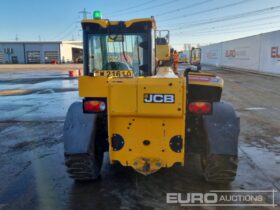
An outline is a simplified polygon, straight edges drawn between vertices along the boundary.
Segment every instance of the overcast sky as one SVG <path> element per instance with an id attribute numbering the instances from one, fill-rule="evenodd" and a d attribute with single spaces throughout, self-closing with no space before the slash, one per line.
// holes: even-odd
<path id="1" fill-rule="evenodd" d="M 43 0 L 1 0 L 0 13 L 0 41 L 15 40 L 16 36 L 21 40 L 58 40 L 81 39 L 81 30 L 79 21 L 84 17 L 79 11 L 85 9 L 91 13 L 95 10 L 102 10 L 104 19 L 125 20 L 135 18 L 155 16 L 157 23 L 159 29 L 169 29 L 171 32 L 171 40 L 173 45 L 179 48 L 185 43 L 198 43 L 202 44 L 213 43 L 257 34 L 270 31 L 280 30 L 280 0 L 141 0 L 80 0 Z M 91 18 L 92 14 L 87 16 Z"/>

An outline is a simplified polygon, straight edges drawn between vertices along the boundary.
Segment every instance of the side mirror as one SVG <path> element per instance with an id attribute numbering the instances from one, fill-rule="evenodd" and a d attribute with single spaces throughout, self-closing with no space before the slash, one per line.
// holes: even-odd
<path id="1" fill-rule="evenodd" d="M 144 65 L 139 66 L 139 69 L 143 71 L 144 72 L 148 72 L 148 65 L 146 64 L 142 64 Z"/>
<path id="2" fill-rule="evenodd" d="M 200 66 L 201 64 L 201 48 L 192 48 L 191 53 L 190 60 L 190 64 L 196 66 Z"/>
<path id="3" fill-rule="evenodd" d="M 184 76 L 186 77 L 189 73 L 191 70 L 192 72 L 191 67 L 187 67 L 184 72 Z"/>

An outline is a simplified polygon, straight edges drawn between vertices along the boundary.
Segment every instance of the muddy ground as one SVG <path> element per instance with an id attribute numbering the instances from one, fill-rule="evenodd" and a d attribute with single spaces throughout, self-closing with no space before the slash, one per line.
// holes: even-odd
<path id="1" fill-rule="evenodd" d="M 155 174 L 146 177 L 133 171 L 132 169 L 109 165 L 107 155 L 105 158 L 101 178 L 95 182 L 87 183 L 76 183 L 67 176 L 64 164 L 62 134 L 63 122 L 67 109 L 72 102 L 80 99 L 77 91 L 78 85 L 77 80 L 68 77 L 68 68 L 78 68 L 82 66 L 49 66 L 0 66 L 0 210 L 13 209 L 35 210 L 40 209 L 69 209 L 73 210 L 84 209 L 182 209 L 179 204 L 166 204 L 166 193 L 173 192 L 181 193 L 196 192 L 208 192 L 212 190 L 280 190 L 280 77 L 276 77 L 237 72 L 219 69 L 210 69 L 225 79 L 225 85 L 223 99 L 232 103 L 241 117 L 241 131 L 239 149 L 239 161 L 238 174 L 235 181 L 229 185 L 220 185 L 206 183 L 203 178 L 199 157 L 195 155 L 189 155 L 186 159 L 186 167 L 175 166 L 169 169 L 163 169 Z M 266 193 L 264 203 L 269 204 L 273 201 L 271 193 Z M 223 209 L 226 207 L 214 207 L 204 206 L 195 209 Z M 275 203 L 280 203 L 280 195 L 276 193 Z M 258 209 L 274 209 L 271 207 L 250 207 Z M 228 209 L 246 209 L 249 207 L 233 207 Z M 183 207 L 187 210 L 192 207 Z"/>

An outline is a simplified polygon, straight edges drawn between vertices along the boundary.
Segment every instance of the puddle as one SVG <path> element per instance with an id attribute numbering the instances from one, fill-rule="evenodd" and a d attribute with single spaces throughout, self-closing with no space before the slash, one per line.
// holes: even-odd
<path id="1" fill-rule="evenodd" d="M 77 91 L 74 91 L 74 89 L 69 89 L 62 88 L 58 89 L 53 89 L 56 93 L 46 94 L 32 94 L 22 95 L 4 96 L 0 96 L 0 110 L 4 111 L 1 112 L 0 121 L 18 120 L 23 121 L 30 120 L 34 121 L 49 120 L 63 120 L 65 116 L 69 106 L 75 101 L 79 101 L 81 100 L 78 95 Z"/>
<path id="2" fill-rule="evenodd" d="M 280 156 L 277 154 L 270 151 L 268 151 L 264 148 L 256 148 L 246 144 L 242 146 L 242 151 L 246 153 L 249 157 L 253 157 L 252 161 L 256 164 L 265 176 L 267 179 L 269 176 L 270 181 L 278 188 L 276 189 L 280 189 L 280 185 L 274 181 L 272 180 L 280 180 L 280 166 L 279 168 L 280 160 Z"/>
<path id="3" fill-rule="evenodd" d="M 7 96 L 18 95 L 22 95 L 31 94 L 32 92 L 32 90 L 16 89 L 11 89 L 7 90 L 0 90 L 0 96 Z"/>
<path id="4" fill-rule="evenodd" d="M 78 89 L 78 81 L 77 79 L 67 78 L 50 78 L 46 80 L 46 78 L 40 79 L 42 78 L 37 78 L 35 79 L 26 79 L 30 82 L 17 83 L 7 83 L 0 85 L 0 96 L 17 96 L 35 94 L 50 94 L 62 92 L 77 91 Z"/>
<path id="5" fill-rule="evenodd" d="M 267 108 L 261 107 L 250 107 L 248 108 L 243 109 L 247 111 L 253 111 L 264 110 Z"/>
<path id="6" fill-rule="evenodd" d="M 276 136 L 278 137 L 274 137 L 275 140 L 280 143 L 280 136 Z"/>

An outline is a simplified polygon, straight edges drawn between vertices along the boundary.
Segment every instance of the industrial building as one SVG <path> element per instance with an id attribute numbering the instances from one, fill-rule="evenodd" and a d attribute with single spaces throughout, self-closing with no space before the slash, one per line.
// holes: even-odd
<path id="1" fill-rule="evenodd" d="M 11 63 L 16 64 L 31 64 L 64 63 L 80 63 L 84 60 L 82 59 L 83 53 L 82 41 L 6 41 L 4 42 L 0 42 L 0 64 L 7 64 Z"/>
<path id="2" fill-rule="evenodd" d="M 280 30 L 264 33 L 257 35 L 242 38 L 204 46 L 202 48 L 202 63 L 207 65 L 211 65 L 223 67 L 254 71 L 263 73 L 267 73 L 280 74 Z"/>

